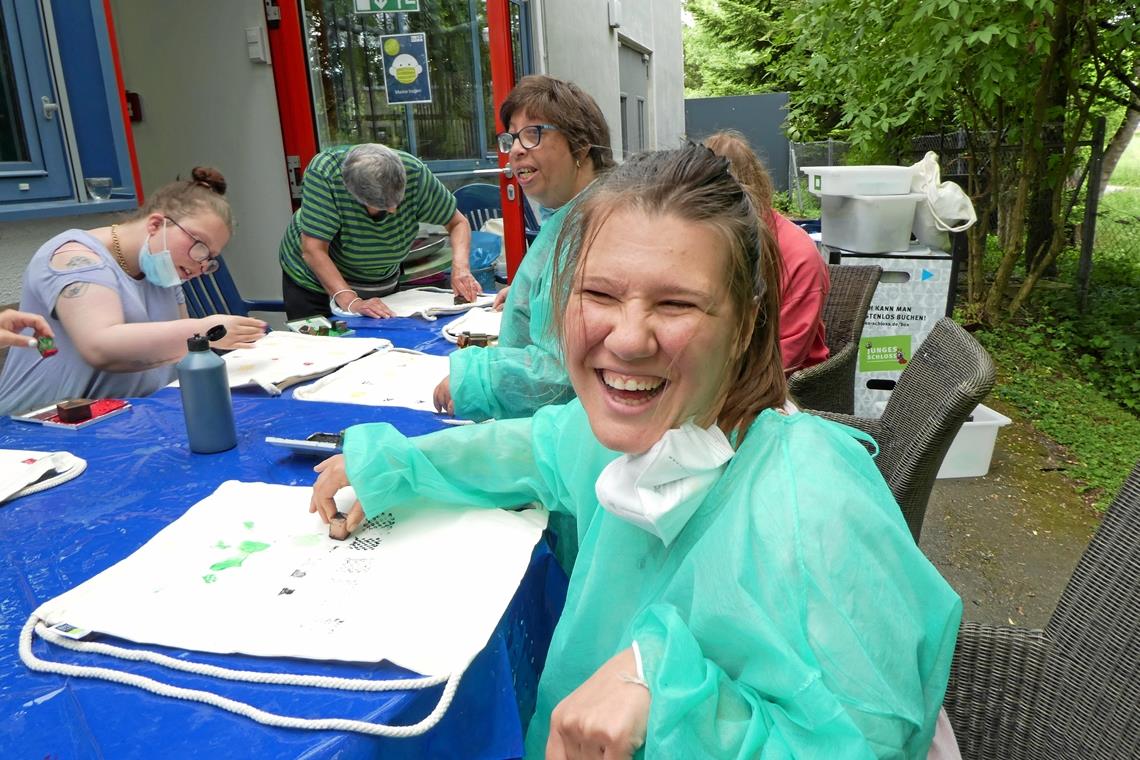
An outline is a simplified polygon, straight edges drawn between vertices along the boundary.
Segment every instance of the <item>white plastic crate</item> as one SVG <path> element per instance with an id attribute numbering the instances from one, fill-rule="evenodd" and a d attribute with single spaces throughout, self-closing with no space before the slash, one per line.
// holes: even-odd
<path id="1" fill-rule="evenodd" d="M 859 253 L 882 253 L 906 251 L 909 246 L 916 204 L 926 196 L 918 192 L 898 195 L 860 195 L 846 196 L 826 195 L 821 197 L 821 235 L 823 244 L 836 248 Z"/>
<path id="2" fill-rule="evenodd" d="M 835 195 L 898 195 L 911 193 L 912 167 L 905 167 L 886 165 L 865 165 L 863 166 L 818 166 L 802 167 L 801 171 L 808 175 L 808 190 L 814 194 L 822 196 Z"/>
<path id="3" fill-rule="evenodd" d="M 1009 418 L 979 403 L 970 417 L 963 425 L 950 447 L 936 477 L 942 479 L 984 476 L 988 473 L 999 429 L 1011 423 Z"/>

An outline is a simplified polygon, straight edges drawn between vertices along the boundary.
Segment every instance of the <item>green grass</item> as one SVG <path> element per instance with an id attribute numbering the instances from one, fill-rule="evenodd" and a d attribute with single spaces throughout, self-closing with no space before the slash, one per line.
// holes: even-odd
<path id="1" fill-rule="evenodd" d="M 1121 158 L 1108 182 L 1113 185 L 1122 185 L 1140 188 L 1140 139 L 1134 136 L 1132 141 Z"/>
<path id="2" fill-rule="evenodd" d="M 1106 507 L 1135 463 L 1140 450 L 1140 420 L 1088 384 L 1069 353 L 1042 341 L 1027 340 L 1024 326 L 1009 323 L 994 330 L 974 333 L 993 357 L 999 371 L 999 380 L 992 395 L 1022 410 L 1038 429 L 1067 450 L 1067 475 L 1078 483 L 1078 490 L 1086 494 L 1090 502 L 1102 509 Z"/>

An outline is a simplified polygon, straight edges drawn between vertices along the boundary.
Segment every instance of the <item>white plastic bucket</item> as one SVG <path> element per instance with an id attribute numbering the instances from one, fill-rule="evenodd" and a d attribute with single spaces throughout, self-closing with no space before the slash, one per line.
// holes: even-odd
<path id="1" fill-rule="evenodd" d="M 826 195 L 821 197 L 821 240 L 825 245 L 856 253 L 887 253 L 908 250 L 916 204 L 925 197 L 917 192 L 900 195 L 866 195 L 840 196 Z"/>
<path id="2" fill-rule="evenodd" d="M 1011 423 L 1009 418 L 983 405 L 979 404 L 957 434 L 946 455 L 936 477 L 941 479 L 985 476 L 988 473 L 999 429 Z"/>

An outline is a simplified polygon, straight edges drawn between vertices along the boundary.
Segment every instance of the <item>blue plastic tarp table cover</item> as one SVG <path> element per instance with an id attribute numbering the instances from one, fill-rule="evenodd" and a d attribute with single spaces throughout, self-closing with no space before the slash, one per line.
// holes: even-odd
<path id="1" fill-rule="evenodd" d="M 297 401 L 288 393 L 275 399 L 249 388 L 233 393 L 239 445 L 228 452 L 204 456 L 188 451 L 179 395 L 176 389 L 165 389 L 148 398 L 132 400 L 132 410 L 75 432 L 0 419 L 0 449 L 66 450 L 87 460 L 89 469 L 76 479 L 0 507 L 0 758 L 66 758 L 188 756 L 447 758 L 514 757 L 522 754 L 522 736 L 551 634 L 565 598 L 566 580 L 544 541 L 537 546 L 521 585 L 487 646 L 471 665 L 442 721 L 420 738 L 386 739 L 358 734 L 277 729 L 201 704 L 158 697 L 147 692 L 102 681 L 34 673 L 25 667 L 16 651 L 20 630 L 34 608 L 121 560 L 227 479 L 310 486 L 316 459 L 264 443 L 265 436 L 302 438 L 315 431 L 335 432 L 353 424 L 385 419 L 412 436 L 441 428 L 438 415 L 413 410 Z M 351 694 L 320 689 L 231 683 L 118 661 L 114 667 L 243 700 L 264 710 L 305 717 L 346 717 L 408 726 L 426 717 L 439 698 L 440 690 Z M 236 668 L 374 678 L 406 678 L 410 674 L 389 664 L 319 663 L 166 651 L 174 656 Z M 428 325 L 418 320 L 390 320 L 357 333 L 384 336 L 401 346 L 445 354 L 452 346 L 437 335 L 442 321 Z M 33 649 L 42 658 L 85 664 L 105 664 L 107 660 L 60 650 L 37 639 Z"/>

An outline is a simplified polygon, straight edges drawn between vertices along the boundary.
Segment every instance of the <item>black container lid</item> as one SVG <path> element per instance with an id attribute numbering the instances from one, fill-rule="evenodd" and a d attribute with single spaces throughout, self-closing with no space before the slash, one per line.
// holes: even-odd
<path id="1" fill-rule="evenodd" d="M 199 334 L 196 334 L 187 340 L 188 350 L 191 352 L 201 352 L 209 350 L 209 339 L 206 337 Z"/>

